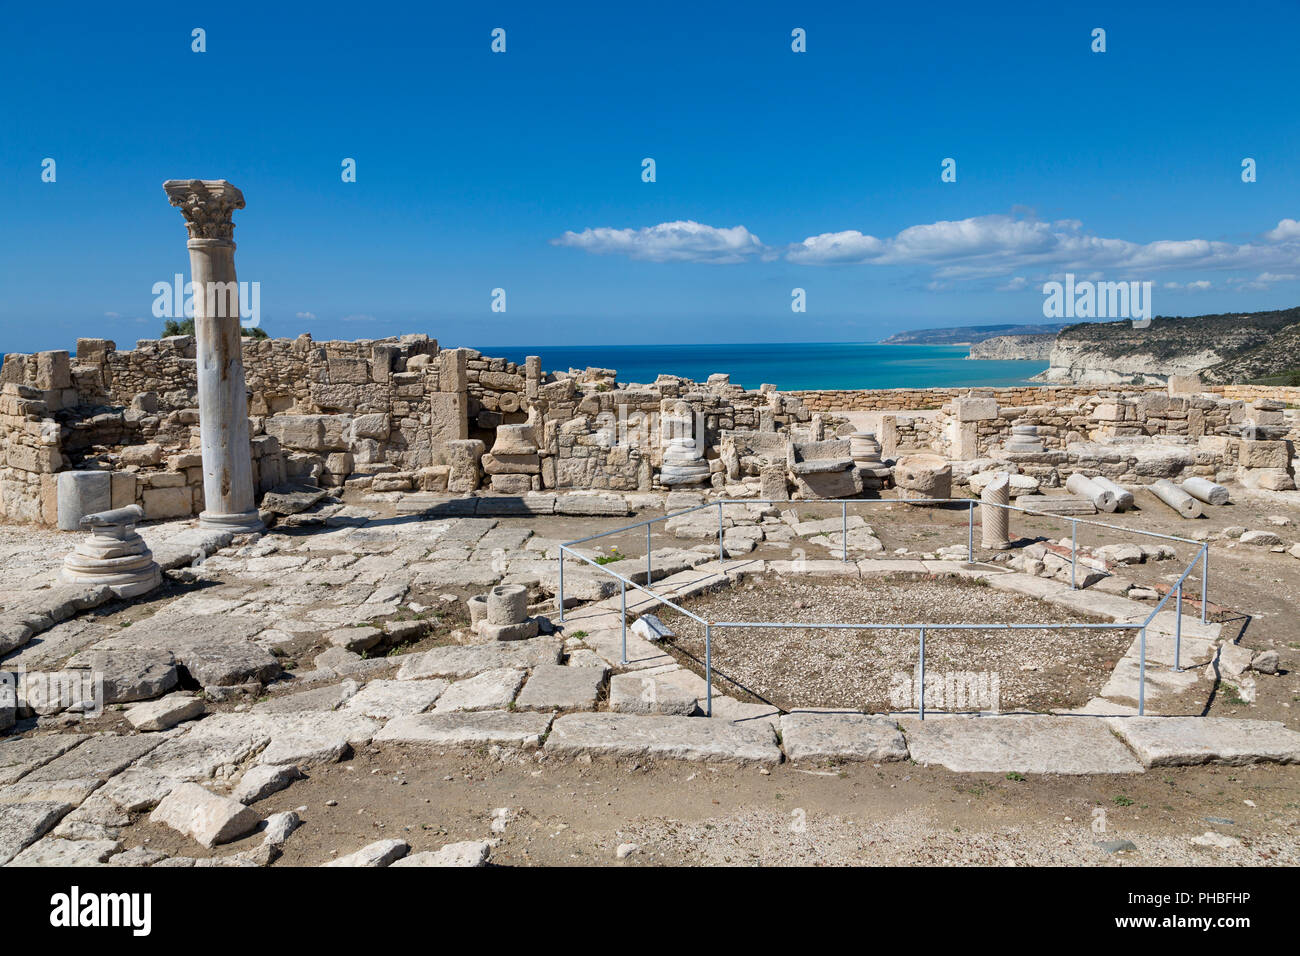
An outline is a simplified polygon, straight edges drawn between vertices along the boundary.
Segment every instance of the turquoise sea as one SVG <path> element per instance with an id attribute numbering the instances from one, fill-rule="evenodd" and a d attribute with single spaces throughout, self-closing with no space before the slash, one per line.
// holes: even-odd
<path id="1" fill-rule="evenodd" d="M 1047 361 L 968 360 L 966 346 L 884 345 L 873 343 L 776 343 L 772 344 L 482 347 L 483 354 L 522 363 L 527 355 L 540 355 L 543 370 L 551 371 L 592 366 L 617 369 L 619 382 L 651 383 L 661 373 L 680 375 L 701 382 L 713 373 L 730 373 L 731 381 L 751 389 L 770 382 L 782 390 L 996 386 L 1021 384 L 1048 367 Z"/>

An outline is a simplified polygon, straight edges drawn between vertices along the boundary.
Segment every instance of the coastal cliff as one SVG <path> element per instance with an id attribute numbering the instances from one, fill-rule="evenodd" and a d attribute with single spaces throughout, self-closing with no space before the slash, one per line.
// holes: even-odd
<path id="1" fill-rule="evenodd" d="M 972 344 L 967 358 L 974 360 L 1049 360 L 1056 338 L 1055 334 L 1022 334 L 997 336 Z"/>
<path id="2" fill-rule="evenodd" d="M 1214 370 L 1205 374 L 1208 381 L 1248 380 L 1261 374 L 1277 374 L 1300 365 L 1300 335 L 1279 336 L 1283 330 L 1300 322 L 1300 307 L 1282 311 L 1188 317 L 1155 317 L 1147 328 L 1135 328 L 1130 321 L 1079 324 L 1067 327 L 1057 335 L 1049 356 L 1050 368 L 1034 378 L 1039 382 L 1084 385 L 1163 384 L 1172 375 Z M 1278 347 L 1286 340 L 1293 347 Z M 1240 361 L 1254 355 L 1254 361 Z"/>

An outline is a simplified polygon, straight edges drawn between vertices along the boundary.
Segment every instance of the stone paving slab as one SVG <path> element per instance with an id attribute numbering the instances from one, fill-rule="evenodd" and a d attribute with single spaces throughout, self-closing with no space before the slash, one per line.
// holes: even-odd
<path id="1" fill-rule="evenodd" d="M 393 743 L 467 747 L 493 744 L 507 746 L 536 747 L 551 726 L 552 715 L 548 713 L 499 710 L 437 714 L 426 713 L 393 718 L 371 741 L 376 745 Z"/>
<path id="2" fill-rule="evenodd" d="M 229 719 L 245 716 L 238 714 L 215 714 L 195 723 L 181 734 L 168 739 L 138 761 L 133 769 L 150 770 L 180 781 L 199 781 L 227 778 L 270 742 L 271 735 L 261 724 Z"/>
<path id="3" fill-rule="evenodd" d="M 450 678 L 472 677 L 485 671 L 502 668 L 530 668 L 540 664 L 559 664 L 561 653 L 561 642 L 552 636 L 517 641 L 495 642 L 490 644 L 436 647 L 428 651 L 401 656 L 403 662 L 397 676 L 400 681 L 435 677 Z"/>
<path id="4" fill-rule="evenodd" d="M 23 781 L 0 788 L 0 806 L 6 806 L 18 803 L 35 802 L 55 802 L 79 805 L 89 797 L 102 784 L 101 780 L 92 778 L 43 781 Z"/>
<path id="5" fill-rule="evenodd" d="M 609 706 L 611 711 L 627 714 L 693 716 L 699 708 L 697 693 L 663 679 L 677 671 L 675 667 L 672 671 L 663 671 L 652 674 L 644 671 L 614 675 L 610 682 Z"/>
<path id="6" fill-rule="evenodd" d="M 1189 647 L 1199 647 L 1212 646 L 1221 638 L 1223 624 L 1213 622 L 1201 623 L 1199 616 L 1184 613 L 1181 617 L 1182 646 L 1185 652 Z M 1155 636 L 1166 637 L 1171 648 L 1178 616 L 1174 609 L 1174 602 L 1172 598 L 1148 625 L 1148 643 Z M 1150 616 L 1150 609 L 1145 609 L 1145 612 L 1125 619 L 1129 623 L 1140 623 Z"/>
<path id="7" fill-rule="evenodd" d="M 775 735 L 770 725 L 743 724 L 689 717 L 644 716 L 612 713 L 567 714 L 556 719 L 544 749 L 558 756 L 593 756 L 679 759 L 743 764 L 776 765 L 783 759 Z"/>
<path id="8" fill-rule="evenodd" d="M 605 679 L 605 672 L 603 668 L 554 665 L 538 665 L 533 670 L 524 688 L 515 701 L 516 708 L 526 710 L 594 710 Z"/>
<path id="9" fill-rule="evenodd" d="M 439 697 L 435 709 L 436 714 L 454 711 L 499 710 L 508 707 L 513 702 L 527 675 L 526 670 L 513 668 L 498 668 L 455 682 Z"/>
<path id="10" fill-rule="evenodd" d="M 259 764 L 294 764 L 305 767 L 315 764 L 336 762 L 350 748 L 368 743 L 383 724 L 357 713 L 330 712 L 286 714 L 248 714 L 228 715 L 254 721 L 253 726 L 267 734 L 271 740 L 256 758 Z"/>
<path id="11" fill-rule="evenodd" d="M 48 836 L 39 840 L 17 855 L 7 866 L 12 867 L 86 867 L 103 865 L 110 856 L 121 848 L 121 841 L 109 839 L 99 840 L 72 840 Z"/>
<path id="12" fill-rule="evenodd" d="M 251 710 L 256 713 L 286 713 L 318 711 L 333 711 L 358 692 L 358 686 L 355 681 L 347 680 L 340 683 L 298 692 L 276 695 L 254 705 Z"/>
<path id="13" fill-rule="evenodd" d="M 1300 733 L 1288 729 L 1280 722 L 1259 720 L 1199 717 L 1106 717 L 1106 722 L 1133 750 L 1146 767 L 1197 765 L 1211 763 L 1239 766 L 1259 762 L 1300 763 Z"/>
<path id="14" fill-rule="evenodd" d="M 1166 714 L 1176 712 L 1191 716 L 1201 713 L 1214 688 L 1214 682 L 1205 679 L 1202 668 L 1194 667 L 1177 673 L 1170 667 L 1149 661 L 1145 670 L 1145 708 L 1149 713 Z M 1116 703 L 1137 706 L 1141 670 L 1138 657 L 1125 654 L 1117 663 L 1111 674 L 1099 692 L 1099 696 Z"/>
<path id="15" fill-rule="evenodd" d="M 626 635 L 627 663 L 622 663 L 622 628 L 590 631 L 582 640 L 612 666 L 625 670 L 640 670 L 676 664 L 676 660 L 659 646 L 645 640 L 634 633 L 629 624 Z"/>
<path id="16" fill-rule="evenodd" d="M 940 765 L 957 772 L 1011 772 L 1077 775 L 1142 772 L 1142 766 L 1110 730 L 1102 718 L 1072 718 L 1037 716 L 951 717 L 935 716 L 922 721 L 918 718 L 899 719 L 911 757 L 920 766 Z"/>
<path id="17" fill-rule="evenodd" d="M 7 864 L 26 848 L 52 829 L 57 822 L 73 808 L 71 804 L 52 801 L 40 801 L 8 805 L 0 815 L 0 865 Z"/>
<path id="18" fill-rule="evenodd" d="M 6 739 L 0 739 L 0 785 L 12 783 L 31 771 L 69 751 L 89 737 L 83 734 L 50 734 L 40 736 Z"/>
<path id="19" fill-rule="evenodd" d="M 773 560 L 767 562 L 767 570 L 783 575 L 794 574 L 805 574 L 815 576 L 838 577 L 859 577 L 860 572 L 856 561 L 845 562 L 831 559 L 808 559 L 804 560 Z"/>
<path id="20" fill-rule="evenodd" d="M 282 670 L 277 659 L 251 639 L 267 628 L 263 619 L 229 614 L 175 614 L 170 608 L 131 626 L 128 633 L 112 639 L 112 646 L 170 651 L 191 676 L 203 686 L 225 686 L 254 680 L 267 681 L 279 675 Z M 95 649 L 103 647 L 109 642 L 101 642 Z"/>
<path id="21" fill-rule="evenodd" d="M 780 722 L 782 742 L 787 758 L 793 760 L 822 760 L 829 759 L 875 761 L 893 761 L 907 759 L 907 746 L 895 720 L 884 717 L 859 713 L 795 711 L 783 716 Z"/>
<path id="22" fill-rule="evenodd" d="M 92 737 L 76 748 L 60 756 L 29 773 L 23 778 L 23 782 L 51 781 L 87 778 L 105 781 L 121 771 L 159 745 L 167 737 L 165 733 L 115 736 L 105 735 Z"/>
<path id="23" fill-rule="evenodd" d="M 401 716 L 421 713 L 428 709 L 450 685 L 446 680 L 373 680 L 341 707 L 342 711 L 359 713 L 369 717 L 385 720 Z"/>
<path id="24" fill-rule="evenodd" d="M 715 691 L 712 700 L 712 719 L 747 725 L 767 724 L 775 730 L 779 728 L 781 714 L 780 710 L 772 705 L 742 702 L 725 695 L 720 695 Z"/>
<path id="25" fill-rule="evenodd" d="M 925 564 L 922 560 L 890 559 L 877 558 L 857 560 L 857 566 L 861 575 L 897 573 L 925 573 Z"/>

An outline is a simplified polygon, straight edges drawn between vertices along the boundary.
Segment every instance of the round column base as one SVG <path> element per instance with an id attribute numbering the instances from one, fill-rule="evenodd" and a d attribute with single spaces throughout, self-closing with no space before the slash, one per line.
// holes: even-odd
<path id="1" fill-rule="evenodd" d="M 206 511 L 202 512 L 199 517 L 199 526 L 204 529 L 218 531 L 225 531 L 237 534 L 257 533 L 266 530 L 257 510 L 251 510 L 245 513 L 229 514 L 219 514 Z"/>

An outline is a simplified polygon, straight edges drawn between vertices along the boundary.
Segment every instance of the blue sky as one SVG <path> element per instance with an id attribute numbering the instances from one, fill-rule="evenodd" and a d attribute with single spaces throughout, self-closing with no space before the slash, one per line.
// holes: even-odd
<path id="1" fill-rule="evenodd" d="M 905 327 L 1042 320 L 1042 282 L 1059 274 L 1154 281 L 1155 312 L 1179 315 L 1300 305 L 1300 56 L 1300 4 L 1268 1 L 1248 5 L 1180 4 L 991 4 L 403 4 L 330 6 L 132 4 L 10 7 L 0 55 L 0 351 L 71 347 L 77 335 L 111 336 L 122 347 L 158 333 L 151 286 L 188 270 L 183 221 L 160 189 L 165 178 L 227 178 L 243 190 L 249 207 L 236 214 L 239 278 L 261 283 L 262 324 L 274 335 L 355 338 L 423 331 L 450 345 L 877 340 Z M 806 289 L 807 313 L 790 312 L 792 288 Z M 957 182 L 940 182 L 941 160 L 957 159 Z M 207 53 L 191 53 L 192 28 L 206 29 Z M 1257 160 L 1257 182 L 1241 182 L 1242 158 Z M 357 183 L 341 181 L 343 158 L 357 159 Z M 507 312 L 490 311 L 492 289 L 506 289 Z M 494 27 L 506 29 L 506 53 L 489 50 Z M 643 157 L 655 158 L 657 182 L 641 182 Z M 1106 29 L 1107 52 L 1091 52 L 1093 28 Z M 806 30 L 807 53 L 791 51 L 793 28 Z M 44 158 L 56 160 L 56 182 L 40 181 Z"/>

